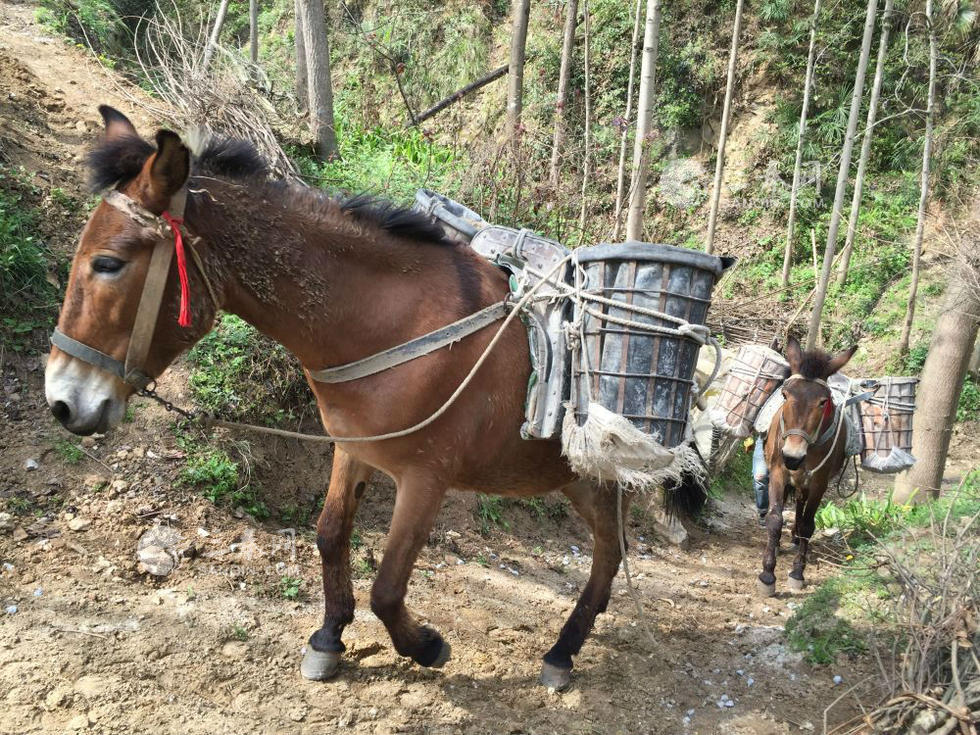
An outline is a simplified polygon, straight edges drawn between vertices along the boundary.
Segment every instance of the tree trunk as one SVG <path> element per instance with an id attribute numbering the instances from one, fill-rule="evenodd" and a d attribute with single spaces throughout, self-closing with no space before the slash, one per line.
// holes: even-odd
<path id="1" fill-rule="evenodd" d="M 206 72 L 210 65 L 215 51 L 220 34 L 221 29 L 224 23 L 228 11 L 229 0 L 221 0 L 212 30 L 207 43 L 202 61 L 202 71 Z"/>
<path id="2" fill-rule="evenodd" d="M 319 159 L 325 162 L 337 154 L 337 147 L 334 126 L 332 88 L 330 74 L 329 49 L 324 6 L 322 0 L 298 0 L 303 18 L 303 37 L 306 54 L 308 77 L 308 96 L 310 129 L 315 141 L 316 152 Z"/>
<path id="3" fill-rule="evenodd" d="M 835 195 L 823 260 L 823 265 L 811 314 L 806 346 L 806 350 L 813 350 L 819 337 L 820 322 L 836 248 L 836 243 L 842 212 L 861 101 L 870 52 L 877 6 L 877 0 L 868 0 L 861 51 L 855 77 L 847 128 L 842 148 L 840 166 L 837 179 Z"/>
<path id="4" fill-rule="evenodd" d="M 549 178 L 553 187 L 557 187 L 559 179 L 559 165 L 560 151 L 564 134 L 564 112 L 567 96 L 567 90 L 571 67 L 577 21 L 578 0 L 568 0 L 566 8 L 566 15 L 559 73 L 557 97 L 555 112 L 553 144 L 550 165 Z"/>
<path id="5" fill-rule="evenodd" d="M 838 272 L 838 285 L 843 286 L 846 282 L 857 226 L 866 169 L 870 154 L 876 115 L 879 101 L 889 34 L 893 0 L 886 0 L 882 18 L 878 52 L 865 129 L 852 198 L 851 208 L 848 221 L 846 237 Z"/>
<path id="6" fill-rule="evenodd" d="M 804 90 L 792 184 L 787 229 L 781 284 L 783 288 L 788 287 L 790 272 L 792 264 L 792 252 L 795 234 L 795 222 L 796 208 L 800 185 L 805 134 L 812 88 L 815 59 L 817 29 L 821 4 L 821 0 L 815 0 L 814 9 L 811 20 L 810 37 L 807 64 L 805 75 Z"/>
<path id="7" fill-rule="evenodd" d="M 258 64 L 258 0 L 249 0 L 249 15 L 250 59 L 253 64 Z"/>
<path id="8" fill-rule="evenodd" d="M 736 62 L 744 0 L 738 0 L 736 10 L 728 68 L 727 80 L 717 154 L 716 169 L 714 180 L 712 201 L 710 209 L 705 251 L 710 254 L 714 251 L 713 243 L 717 220 L 724 166 L 726 142 L 734 87 Z"/>
<path id="9" fill-rule="evenodd" d="M 590 175 L 592 153 L 591 148 L 591 126 L 592 122 L 590 53 L 591 33 L 590 10 L 588 0 L 583 0 L 585 20 L 584 37 L 584 87 L 585 117 L 584 140 L 583 173 L 581 193 L 581 205 L 579 226 L 580 236 L 579 245 L 584 241 L 587 213 L 587 187 Z"/>
<path id="10" fill-rule="evenodd" d="M 953 260 L 947 270 L 950 282 L 943 309 L 939 316 L 922 373 L 916 401 L 912 453 L 918 460 L 913 467 L 896 478 L 894 501 L 901 503 L 908 502 L 916 490 L 915 499 L 927 500 L 929 496 L 938 497 L 959 399 L 980 322 L 980 291 L 971 283 L 966 265 Z M 975 201 L 971 226 L 963 230 L 968 241 L 965 245 L 974 249 L 974 259 L 980 253 L 980 203 Z"/>
<path id="11" fill-rule="evenodd" d="M 636 0 L 633 30 L 631 42 L 631 50 L 626 107 L 622 123 L 619 160 L 617 175 L 617 191 L 614 212 L 614 226 L 612 238 L 615 242 L 620 239 L 625 188 L 625 165 L 633 97 L 635 73 L 635 66 L 637 55 L 637 44 L 642 6 L 642 0 Z"/>
<path id="12" fill-rule="evenodd" d="M 643 219 L 646 199 L 647 155 L 652 130 L 653 106 L 655 95 L 660 19 L 661 15 L 660 0 L 647 0 L 643 55 L 641 62 L 640 85 L 638 99 L 637 127 L 634 142 L 628 216 L 626 228 L 626 240 L 643 240 Z"/>
<path id="13" fill-rule="evenodd" d="M 295 92 L 298 113 L 305 114 L 308 110 L 308 81 L 306 55 L 304 39 L 303 16 L 300 6 L 301 0 L 294 0 L 295 26 L 294 40 L 295 44 L 296 75 Z"/>
<path id="14" fill-rule="evenodd" d="M 912 262 L 912 275 L 906 315 L 899 347 L 899 354 L 903 359 L 908 351 L 917 295 L 925 220 L 927 211 L 931 155 L 933 143 L 933 127 L 934 121 L 937 54 L 932 0 L 926 0 L 926 19 L 929 35 L 929 76 L 925 134 L 921 172 L 920 193 Z"/>
<path id="15" fill-rule="evenodd" d="M 510 134 L 514 135 L 521 124 L 524 65 L 530 5 L 530 0 L 513 0 L 512 7 L 512 31 L 509 68 L 509 78 L 507 108 L 507 121 Z"/>

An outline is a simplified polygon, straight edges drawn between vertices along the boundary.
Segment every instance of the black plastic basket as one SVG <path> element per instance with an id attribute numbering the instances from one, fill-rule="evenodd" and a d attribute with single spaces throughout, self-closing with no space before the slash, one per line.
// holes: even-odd
<path id="1" fill-rule="evenodd" d="M 684 442 L 700 342 L 692 336 L 658 333 L 616 323 L 617 318 L 676 330 L 678 322 L 605 304 L 584 302 L 601 317 L 588 313 L 576 313 L 576 323 L 581 319 L 584 341 L 572 364 L 577 420 L 585 422 L 589 399 L 622 416 L 669 449 Z M 693 324 L 705 325 L 713 288 L 721 274 L 734 260 L 667 245 L 630 242 L 621 244 L 602 244 L 575 251 L 576 278 L 585 292 L 609 299 L 658 311 Z"/>

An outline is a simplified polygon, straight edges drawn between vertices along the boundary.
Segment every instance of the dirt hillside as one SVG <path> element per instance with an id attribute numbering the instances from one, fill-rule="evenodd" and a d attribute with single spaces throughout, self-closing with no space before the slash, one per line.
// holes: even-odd
<path id="1" fill-rule="evenodd" d="M 453 658 L 442 671 L 423 670 L 399 658 L 367 603 L 373 566 L 381 555 L 394 493 L 388 482 L 370 489 L 356 521 L 356 620 L 347 632 L 348 654 L 339 677 L 327 683 L 308 683 L 298 673 L 301 649 L 320 618 L 319 564 L 310 528 L 329 471 L 329 452 L 292 442 L 247 440 L 254 473 L 268 493 L 290 498 L 300 510 L 290 529 L 216 506 L 175 483 L 184 456 L 167 415 L 157 407 L 137 402 L 134 419 L 112 435 L 82 442 L 80 460 L 58 450 L 66 436 L 50 417 L 43 399 L 43 367 L 37 356 L 1 360 L 0 495 L 14 511 L 0 525 L 0 733 L 200 733 L 721 733 L 763 735 L 820 731 L 827 706 L 831 723 L 855 714 L 857 697 L 874 697 L 874 671 L 867 661 L 815 668 L 787 649 L 783 625 L 802 597 L 786 593 L 765 601 L 753 596 L 763 540 L 746 495 L 717 503 L 684 551 L 653 542 L 644 513 L 631 519 L 631 566 L 647 614 L 639 621 L 620 577 L 614 585 L 613 601 L 579 656 L 569 692 L 552 694 L 535 684 L 541 655 L 550 647 L 587 578 L 592 546 L 584 525 L 553 499 L 540 510 L 505 507 L 503 523 L 481 535 L 471 496 L 451 496 L 413 575 L 407 604 L 442 632 L 453 647 Z M 0 127 L 6 160 L 37 176 L 41 185 L 81 192 L 80 156 L 93 135 L 100 101 L 118 105 L 146 131 L 154 125 L 133 102 L 140 93 L 100 68 L 90 57 L 33 24 L 33 6 L 0 2 Z M 164 579 L 147 575 L 137 560 L 137 545 L 148 531 L 166 536 L 175 569 Z M 161 392 L 186 402 L 186 374 L 179 367 L 161 382 Z M 831 573 L 818 545 L 809 573 L 813 585 Z M 70 248 L 78 232 L 68 228 L 59 247 Z"/>

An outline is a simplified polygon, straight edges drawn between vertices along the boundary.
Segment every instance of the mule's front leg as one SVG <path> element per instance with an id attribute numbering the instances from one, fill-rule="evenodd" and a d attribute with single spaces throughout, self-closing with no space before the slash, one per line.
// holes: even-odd
<path id="1" fill-rule="evenodd" d="M 786 481 L 786 473 L 783 467 L 773 469 L 770 482 L 770 503 L 765 522 L 767 534 L 767 543 L 763 558 L 763 569 L 758 578 L 758 587 L 759 593 L 765 596 L 771 596 L 775 594 L 775 572 L 776 556 L 779 545 L 783 521 L 782 515 L 785 497 Z"/>
<path id="2" fill-rule="evenodd" d="M 317 524 L 317 545 L 321 558 L 325 608 L 323 624 L 311 637 L 301 665 L 301 673 L 306 679 L 323 680 L 334 675 L 339 665 L 340 655 L 346 649 L 341 639 L 344 628 L 353 620 L 354 606 L 353 590 L 350 575 L 350 538 L 358 502 L 374 469 L 358 461 L 337 447 L 335 452 L 329 488 Z"/>
<path id="3" fill-rule="evenodd" d="M 789 573 L 788 584 L 790 588 L 797 591 L 802 590 L 805 584 L 804 573 L 809 543 L 815 528 L 815 514 L 821 498 L 810 497 L 795 521 L 795 527 L 799 545 L 797 554 L 794 560 L 792 571 Z"/>
<path id="4" fill-rule="evenodd" d="M 449 659 L 450 647 L 435 630 L 421 625 L 411 615 L 404 604 L 408 581 L 418 554 L 428 537 L 445 492 L 444 485 L 431 478 L 409 477 L 398 481 L 394 512 L 383 559 L 371 595 L 371 609 L 386 626 L 396 650 L 400 655 L 410 657 L 422 666 L 440 667 Z"/>
<path id="5" fill-rule="evenodd" d="M 592 628 L 597 614 L 604 611 L 609 601 L 611 584 L 617 572 L 622 558 L 618 535 L 618 525 L 616 509 L 617 495 L 616 490 L 606 487 L 597 490 L 582 483 L 562 490 L 592 529 L 594 540 L 593 560 L 589 579 L 555 644 L 544 657 L 540 681 L 545 686 L 559 690 L 566 688 L 570 682 L 573 664 L 572 657 L 578 653 Z M 633 494 L 623 493 L 623 513 L 624 519 Z"/>

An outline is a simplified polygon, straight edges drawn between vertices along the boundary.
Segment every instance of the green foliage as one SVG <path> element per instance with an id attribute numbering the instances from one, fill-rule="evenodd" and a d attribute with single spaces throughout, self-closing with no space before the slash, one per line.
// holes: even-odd
<path id="1" fill-rule="evenodd" d="M 29 203 L 39 193 L 20 172 L 0 164 L 0 347 L 19 352 L 27 346 L 33 332 L 42 328 L 46 330 L 52 326 L 58 298 L 57 290 L 48 277 L 55 258 L 44 242 L 39 227 L 40 213 Z"/>
<path id="2" fill-rule="evenodd" d="M 62 439 L 55 442 L 54 447 L 56 452 L 66 464 L 73 465 L 79 463 L 85 455 L 74 439 Z"/>
<path id="3" fill-rule="evenodd" d="M 259 498 L 256 490 L 247 479 L 242 480 L 239 463 L 233 460 L 222 448 L 198 448 L 193 444 L 191 452 L 178 476 L 178 483 L 200 490 L 207 499 L 216 504 L 227 504 L 240 507 L 247 513 L 260 520 L 268 517 L 269 513 L 265 503 Z"/>
<path id="4" fill-rule="evenodd" d="M 708 490 L 709 496 L 715 499 L 719 499 L 730 493 L 741 495 L 753 496 L 752 453 L 739 446 L 720 473 L 712 473 Z"/>
<path id="5" fill-rule="evenodd" d="M 235 623 L 230 628 L 228 632 L 228 637 L 243 642 L 247 641 L 249 637 L 248 629 L 241 624 Z"/>
<path id="6" fill-rule="evenodd" d="M 509 523 L 504 519 L 503 514 L 505 503 L 501 496 L 478 494 L 476 506 L 474 514 L 479 525 L 479 532 L 484 536 L 488 535 L 494 526 L 509 530 Z"/>
<path id="7" fill-rule="evenodd" d="M 805 659 L 814 664 L 831 664 L 840 654 L 855 655 L 863 653 L 866 649 L 864 638 L 849 621 L 839 614 L 840 608 L 880 584 L 871 572 L 861 572 L 842 577 L 833 578 L 824 583 L 802 603 L 785 625 L 790 649 L 804 654 Z"/>
<path id="8" fill-rule="evenodd" d="M 303 581 L 301 578 L 283 575 L 279 582 L 279 592 L 284 599 L 294 601 L 300 599 Z"/>
<path id="9" fill-rule="evenodd" d="M 972 376 L 968 376 L 965 381 L 960 396 L 956 416 L 956 421 L 976 421 L 980 420 L 980 386 Z"/>
<path id="10" fill-rule="evenodd" d="M 275 423 L 295 418 L 304 413 L 312 413 L 312 397 L 304 377 L 294 357 L 281 346 L 264 337 L 244 321 L 234 315 L 224 315 L 214 330 L 202 339 L 189 353 L 188 359 L 195 368 L 190 379 L 193 396 L 202 407 L 225 418 Z"/>
<path id="11" fill-rule="evenodd" d="M 43 0 L 36 17 L 39 22 L 85 46 L 89 46 L 97 53 L 114 59 L 131 54 L 131 29 L 126 25 L 124 17 L 135 10 L 136 0 L 52 0 Z"/>
<path id="12" fill-rule="evenodd" d="M 849 544 L 853 547 L 861 546 L 886 535 L 903 526 L 907 521 L 912 506 L 893 504 L 890 497 L 884 501 L 871 499 L 862 493 L 856 497 L 848 499 L 842 504 L 826 503 L 818 509 L 815 519 L 817 529 L 836 528 L 848 537 Z"/>
<path id="13" fill-rule="evenodd" d="M 355 528 L 352 531 L 350 539 L 350 546 L 352 550 L 357 550 L 361 548 L 364 543 L 362 535 L 359 529 Z"/>
<path id="14" fill-rule="evenodd" d="M 333 193 L 364 193 L 382 194 L 396 201 L 411 203 L 417 189 L 425 187 L 453 195 L 459 186 L 460 166 L 450 149 L 432 142 L 418 128 L 386 130 L 379 127 L 359 128 L 339 118 L 336 130 L 340 155 L 338 159 L 322 164 L 299 150 L 297 158 L 302 172 L 307 179 Z"/>

